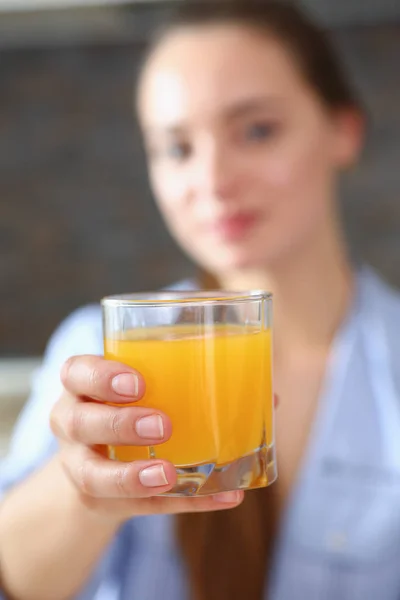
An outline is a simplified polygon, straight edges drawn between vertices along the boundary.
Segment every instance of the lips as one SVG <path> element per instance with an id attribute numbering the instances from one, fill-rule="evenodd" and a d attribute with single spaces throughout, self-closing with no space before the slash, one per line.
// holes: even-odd
<path id="1" fill-rule="evenodd" d="M 238 240 L 250 232 L 257 222 L 257 215 L 253 213 L 242 213 L 217 219 L 208 225 L 207 229 L 213 234 L 230 241 Z"/>

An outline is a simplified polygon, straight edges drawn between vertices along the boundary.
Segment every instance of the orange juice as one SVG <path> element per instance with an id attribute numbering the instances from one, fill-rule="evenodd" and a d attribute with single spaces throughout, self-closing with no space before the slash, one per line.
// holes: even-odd
<path id="1" fill-rule="evenodd" d="M 144 398 L 134 405 L 154 408 L 165 412 L 172 420 L 173 432 L 170 440 L 153 448 L 141 447 L 115 447 L 110 450 L 117 460 L 128 461 L 155 457 L 169 460 L 178 467 L 212 463 L 223 465 L 230 463 L 257 450 L 261 445 L 273 443 L 273 409 L 271 363 L 271 332 L 259 327 L 243 325 L 174 325 L 169 326 L 131 330 L 122 333 L 118 339 L 105 338 L 105 358 L 117 360 L 137 369 L 145 378 L 147 387 Z"/>

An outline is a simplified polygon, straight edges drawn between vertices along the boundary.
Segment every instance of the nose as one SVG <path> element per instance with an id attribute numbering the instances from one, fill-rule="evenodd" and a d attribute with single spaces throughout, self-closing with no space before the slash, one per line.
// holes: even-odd
<path id="1" fill-rule="evenodd" d="M 193 189 L 196 195 L 202 198 L 206 197 L 222 201 L 234 198 L 237 194 L 239 186 L 239 175 L 236 162 L 227 144 L 213 138 L 205 138 L 199 145 L 197 157 L 193 165 Z"/>

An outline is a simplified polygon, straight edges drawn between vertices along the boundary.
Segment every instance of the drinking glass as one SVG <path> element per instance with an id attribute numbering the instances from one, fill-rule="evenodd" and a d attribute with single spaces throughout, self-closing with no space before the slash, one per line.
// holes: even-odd
<path id="1" fill-rule="evenodd" d="M 273 482 L 277 477 L 274 440 L 274 418 L 271 345 L 272 305 L 271 295 L 262 291 L 234 292 L 209 291 L 205 292 L 166 291 L 106 297 L 102 302 L 105 358 L 118 361 L 137 369 L 146 379 L 145 397 L 131 405 L 148 407 L 165 412 L 171 419 L 173 430 L 171 440 L 156 446 L 109 446 L 109 458 L 121 461 L 164 459 L 171 461 L 177 469 L 177 483 L 168 495 L 191 496 L 213 494 L 224 491 L 263 487 Z"/>

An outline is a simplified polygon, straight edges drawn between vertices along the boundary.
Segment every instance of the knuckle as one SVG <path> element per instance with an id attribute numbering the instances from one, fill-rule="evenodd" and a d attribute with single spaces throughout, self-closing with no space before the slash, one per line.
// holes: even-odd
<path id="1" fill-rule="evenodd" d="M 114 437 L 115 441 L 119 442 L 123 436 L 124 428 L 124 421 L 123 416 L 119 410 L 110 411 L 109 420 L 109 427 Z"/>
<path id="2" fill-rule="evenodd" d="M 69 404 L 72 408 L 73 399 L 68 393 L 64 391 L 59 398 L 54 404 L 50 411 L 49 418 L 49 422 L 50 428 L 54 435 L 61 440 L 68 438 L 66 431 L 66 425 L 65 420 L 66 408 Z"/>
<path id="3" fill-rule="evenodd" d="M 137 418 L 134 408 L 127 407 L 125 408 L 115 408 L 110 415 L 109 429 L 111 430 L 113 437 L 117 443 L 126 444 L 134 443 L 137 439 L 137 435 L 135 425 Z"/>
<path id="4" fill-rule="evenodd" d="M 103 503 L 104 505 L 104 500 L 95 496 L 91 496 L 84 493 L 77 487 L 77 492 L 81 503 L 89 510 L 93 513 L 103 512 L 104 508 Z"/>
<path id="5" fill-rule="evenodd" d="M 67 383 L 70 371 L 73 364 L 75 360 L 75 357 L 69 357 L 64 363 L 62 367 L 60 375 L 61 381 L 65 386 Z"/>
<path id="6" fill-rule="evenodd" d="M 53 433 L 56 437 L 60 437 L 61 433 L 61 428 L 59 422 L 59 415 L 58 417 L 59 409 L 59 401 L 54 404 L 54 405 L 50 412 L 49 419 L 50 428 Z"/>
<path id="7" fill-rule="evenodd" d="M 102 378 L 102 375 L 101 370 L 99 366 L 93 366 L 89 374 L 89 384 L 91 391 L 95 391 L 101 382 Z"/>
<path id="8" fill-rule="evenodd" d="M 75 441 L 79 441 L 82 435 L 83 430 L 85 425 L 85 414 L 79 407 L 73 406 L 67 412 L 65 419 L 65 431 L 68 438 Z"/>
<path id="9" fill-rule="evenodd" d="M 80 461 L 79 465 L 77 467 L 76 476 L 75 480 L 81 492 L 82 493 L 88 496 L 94 496 L 93 478 L 92 474 L 93 470 L 93 462 L 87 458 Z"/>
<path id="10" fill-rule="evenodd" d="M 131 497 L 133 494 L 133 479 L 130 475 L 130 470 L 125 466 L 121 465 L 114 473 L 114 479 L 116 491 L 118 496 L 127 497 Z"/>

